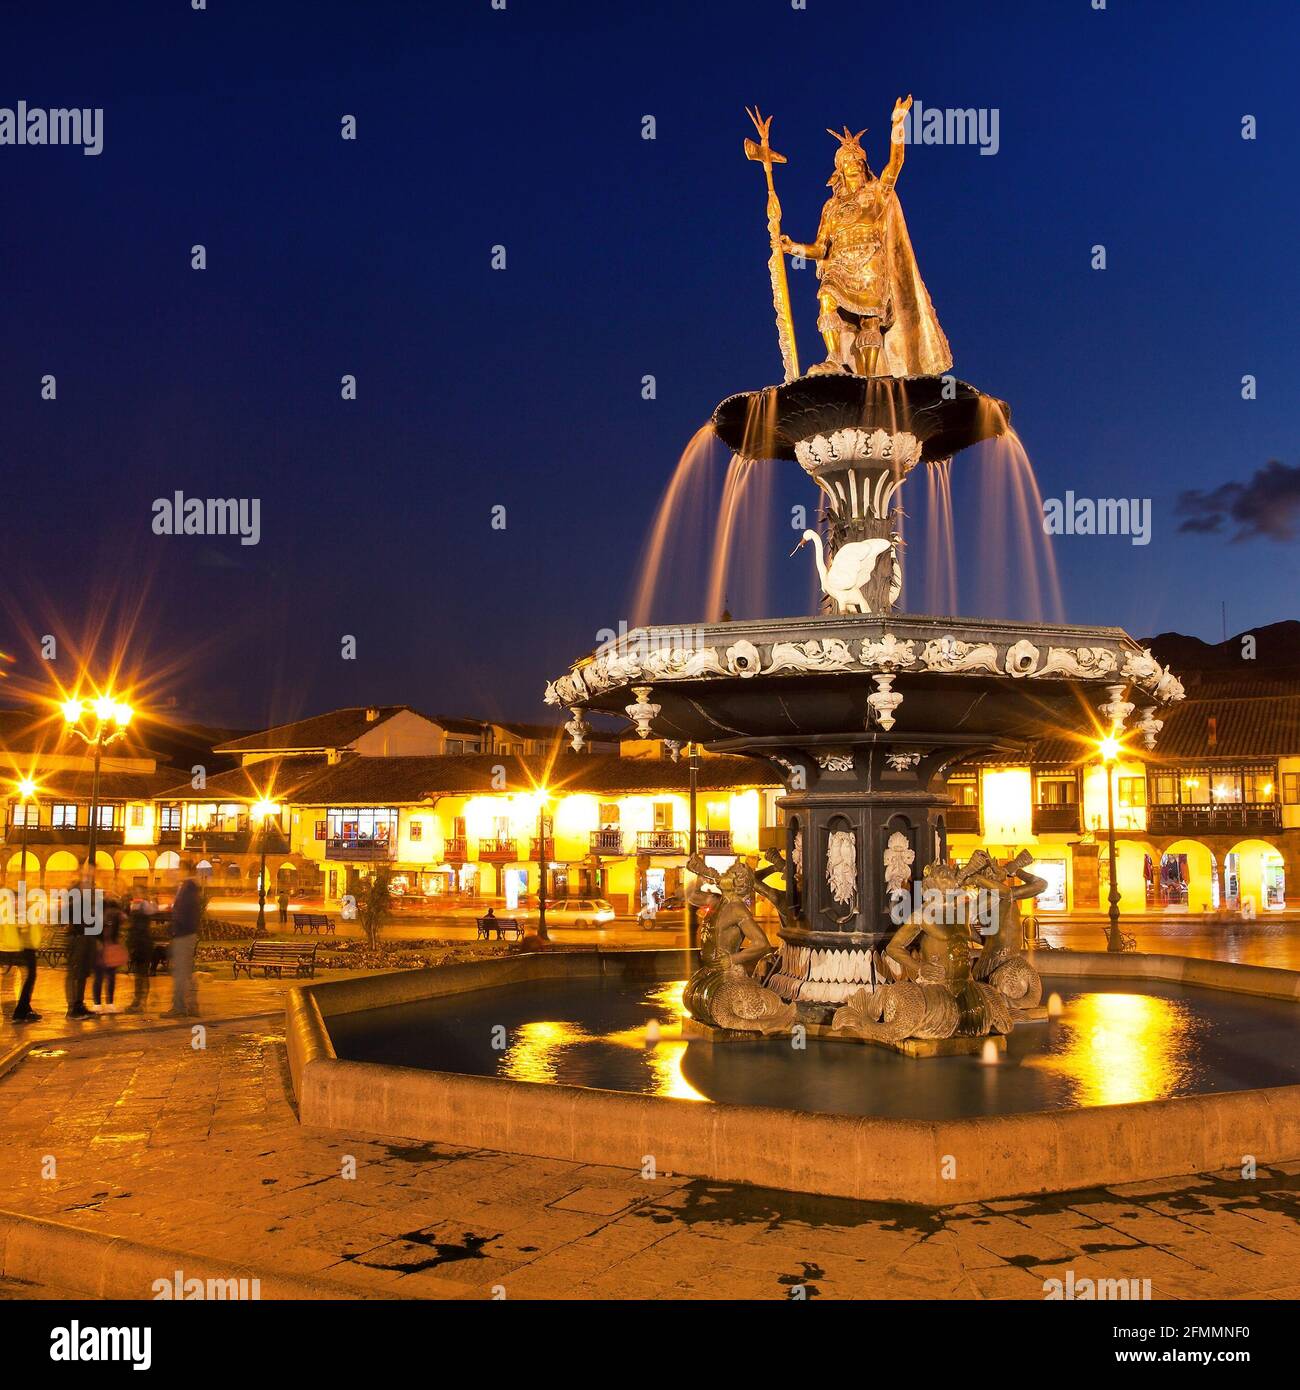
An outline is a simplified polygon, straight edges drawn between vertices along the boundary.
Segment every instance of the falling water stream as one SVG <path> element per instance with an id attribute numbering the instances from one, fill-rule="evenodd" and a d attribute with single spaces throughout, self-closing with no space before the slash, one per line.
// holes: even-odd
<path id="1" fill-rule="evenodd" d="M 821 526 L 825 495 L 807 483 L 796 464 L 770 459 L 776 397 L 770 390 L 758 395 L 746 423 L 745 448 L 730 457 L 708 424 L 693 434 L 660 500 L 639 563 L 631 611 L 632 624 L 721 618 L 724 610 L 743 618 L 773 616 L 772 589 L 794 595 L 787 605 L 811 614 L 821 610 L 821 593 L 806 549 L 793 561 L 786 556 L 800 529 L 784 530 L 785 492 L 803 502 L 811 526 Z M 1064 606 L 1054 555 L 1042 525 L 1042 497 L 1028 453 L 996 403 L 986 398 L 980 408 L 997 413 L 997 435 L 964 451 L 956 460 L 941 460 L 919 466 L 896 496 L 894 520 L 903 548 L 904 593 L 899 606 L 935 614 L 1063 621 Z M 809 581 L 785 580 L 781 566 L 808 565 Z M 958 515 L 963 545 L 958 555 Z"/>

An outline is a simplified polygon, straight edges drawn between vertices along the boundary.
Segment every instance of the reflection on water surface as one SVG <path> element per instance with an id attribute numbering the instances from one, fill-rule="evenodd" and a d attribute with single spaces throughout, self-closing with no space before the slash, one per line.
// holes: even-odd
<path id="1" fill-rule="evenodd" d="M 1288 1003 L 1159 984 L 1079 990 L 1077 982 L 1047 979 L 1065 1002 L 1060 1019 L 1018 1025 L 998 1066 L 982 1066 L 978 1057 L 913 1059 L 861 1044 L 810 1039 L 803 1050 L 778 1039 L 710 1044 L 681 1037 L 681 980 L 654 983 L 589 980 L 511 986 L 331 1018 L 331 1032 L 341 1057 L 536 1083 L 594 1087 L 645 1095 L 836 1113 L 936 1119 L 1146 1101 L 1187 1094 L 1300 1083 L 1299 1009 Z"/>

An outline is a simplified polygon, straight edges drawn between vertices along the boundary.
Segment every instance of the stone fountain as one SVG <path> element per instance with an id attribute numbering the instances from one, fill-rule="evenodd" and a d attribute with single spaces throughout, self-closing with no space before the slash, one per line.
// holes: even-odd
<path id="1" fill-rule="evenodd" d="M 765 760 L 783 784 L 784 846 L 762 868 L 713 877 L 715 910 L 704 923 L 701 966 L 686 995 L 693 1018 L 719 1035 L 786 1032 L 796 1024 L 912 1050 L 968 1050 L 989 1035 L 1003 1035 L 1036 999 L 1032 966 L 1020 959 L 1018 903 L 1042 888 L 1022 857 L 1002 866 L 980 854 L 960 868 L 948 861 L 946 776 L 956 762 L 990 752 L 1016 753 L 1044 735 L 1090 738 L 1127 725 L 1153 746 L 1160 707 L 1183 696 L 1177 679 L 1120 628 L 912 615 L 894 610 L 902 585 L 898 538 L 890 515 L 909 472 L 920 462 L 944 459 L 1009 429 L 1008 406 L 950 375 L 951 354 L 916 266 L 895 189 L 905 146 L 896 137 L 885 172 L 873 176 L 857 138 L 844 131 L 816 241 L 802 245 L 781 235 L 767 120 L 752 114 L 762 140 L 745 146 L 766 173 L 773 295 L 786 382 L 727 398 L 713 412 L 713 429 L 736 453 L 758 460 L 796 460 L 824 495 L 823 529 L 809 533 L 831 613 L 804 618 L 737 621 L 686 628 L 639 627 L 581 660 L 547 687 L 546 701 L 571 709 L 574 740 L 583 738 L 585 710 L 626 715 L 641 734 Z M 800 254 L 816 261 L 825 362 L 799 373 L 783 256 Z M 779 947 L 762 950 L 746 903 L 756 891 L 770 899 L 780 915 Z M 981 890 L 992 903 L 973 931 L 967 908 Z M 896 132 L 909 103 L 895 105 Z"/>

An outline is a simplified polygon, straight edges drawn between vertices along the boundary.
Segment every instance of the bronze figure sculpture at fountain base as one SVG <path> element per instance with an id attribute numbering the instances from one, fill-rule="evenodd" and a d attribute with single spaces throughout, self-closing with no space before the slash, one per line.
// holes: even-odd
<path id="1" fill-rule="evenodd" d="M 752 978 L 755 968 L 775 951 L 746 902 L 756 889 L 754 872 L 740 861 L 721 873 L 697 855 L 690 858 L 687 866 L 700 882 L 714 884 L 716 893 L 693 887 L 688 891 L 688 902 L 702 910 L 700 962 L 683 991 L 683 1008 L 696 1023 L 721 1030 L 764 1035 L 789 1034 L 796 1021 L 796 1007 Z"/>
<path id="2" fill-rule="evenodd" d="M 970 921 L 962 875 L 955 865 L 938 861 L 927 866 L 924 874 L 923 907 L 900 925 L 885 948 L 882 964 L 890 979 L 874 990 L 859 990 L 833 1016 L 831 1029 L 868 1040 L 894 1044 L 909 1040 L 983 1039 L 992 1034 L 1009 1034 L 1015 1022 L 1004 995 L 972 975 Z"/>

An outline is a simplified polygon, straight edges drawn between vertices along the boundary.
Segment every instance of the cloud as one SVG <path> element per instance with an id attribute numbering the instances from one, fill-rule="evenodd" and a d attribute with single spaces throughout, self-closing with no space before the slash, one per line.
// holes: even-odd
<path id="1" fill-rule="evenodd" d="M 1246 482 L 1227 482 L 1209 491 L 1189 490 L 1178 496 L 1176 512 L 1186 518 L 1179 526 L 1179 531 L 1199 534 L 1220 532 L 1228 522 L 1237 528 L 1231 538 L 1233 544 L 1261 538 L 1279 542 L 1294 541 L 1300 533 L 1300 465 L 1290 466 L 1272 459 Z"/>

